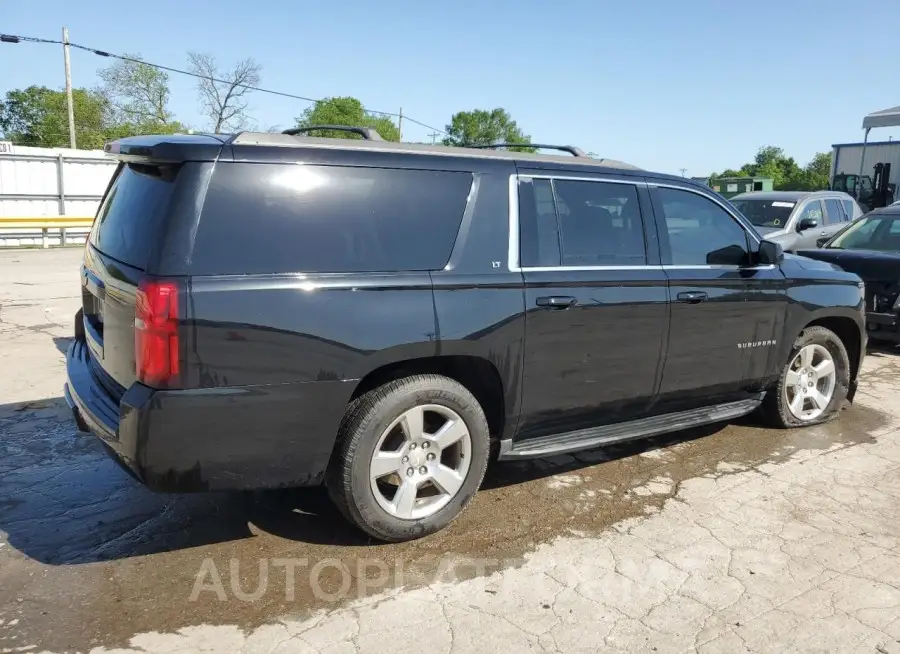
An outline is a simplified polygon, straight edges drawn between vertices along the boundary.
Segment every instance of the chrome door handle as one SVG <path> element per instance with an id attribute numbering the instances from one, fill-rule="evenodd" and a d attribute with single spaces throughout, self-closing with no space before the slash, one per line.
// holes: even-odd
<path id="1" fill-rule="evenodd" d="M 702 302 L 708 298 L 708 293 L 701 291 L 691 291 L 687 292 L 682 292 L 677 294 L 677 299 L 680 301 L 694 304 Z"/>
<path id="2" fill-rule="evenodd" d="M 554 309 L 565 309 L 574 305 L 577 301 L 575 297 L 569 296 L 545 296 L 536 298 L 536 306 Z"/>

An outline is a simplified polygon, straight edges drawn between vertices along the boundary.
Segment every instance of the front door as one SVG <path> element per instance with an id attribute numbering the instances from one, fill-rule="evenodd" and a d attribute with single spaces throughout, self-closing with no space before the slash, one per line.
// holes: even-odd
<path id="1" fill-rule="evenodd" d="M 552 178 L 536 174 L 519 178 L 520 248 L 526 298 L 526 338 L 522 411 L 518 438 L 525 439 L 622 421 L 643 415 L 655 397 L 668 328 L 666 277 L 659 263 L 655 231 L 645 182 L 627 177 L 568 178 L 557 176 Z M 649 240 L 642 216 L 648 216 Z"/>
<path id="2" fill-rule="evenodd" d="M 808 201 L 802 205 L 795 223 L 795 229 L 799 229 L 800 224 L 805 218 L 815 222 L 815 226 L 809 227 L 798 232 L 798 238 L 793 248 L 794 250 L 805 249 L 813 249 L 817 248 L 817 241 L 821 238 L 827 235 L 825 220 L 824 207 L 820 200 L 817 199 Z"/>
<path id="3" fill-rule="evenodd" d="M 662 261 L 668 278 L 671 309 L 667 354 L 655 412 L 663 413 L 747 398 L 754 387 L 754 381 L 764 375 L 769 357 L 777 350 L 775 341 L 786 306 L 783 276 L 776 266 L 752 266 L 751 247 L 756 238 L 722 204 L 709 195 L 690 188 L 655 186 L 651 184 L 651 195 L 658 223 Z"/>

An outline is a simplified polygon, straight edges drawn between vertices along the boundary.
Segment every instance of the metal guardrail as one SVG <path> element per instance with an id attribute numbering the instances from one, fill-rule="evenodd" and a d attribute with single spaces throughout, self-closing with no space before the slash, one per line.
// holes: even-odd
<path id="1" fill-rule="evenodd" d="M 59 216 L 44 216 L 42 217 L 0 217 L 0 232 L 6 229 L 40 230 L 42 237 L 42 248 L 49 248 L 49 230 L 60 230 L 60 245 L 66 245 L 66 230 L 72 228 L 89 229 L 93 222 L 93 217 Z"/>

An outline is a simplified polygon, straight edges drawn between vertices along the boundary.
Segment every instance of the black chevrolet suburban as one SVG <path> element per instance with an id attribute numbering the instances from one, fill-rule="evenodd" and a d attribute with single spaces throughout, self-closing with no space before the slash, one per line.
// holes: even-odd
<path id="1" fill-rule="evenodd" d="M 75 319 L 76 338 L 68 352 L 65 394 L 80 429 L 96 434 L 117 461 L 151 489 L 176 492 L 325 485 L 342 514 L 370 535 L 389 542 L 419 537 L 447 526 L 473 498 L 491 456 L 506 460 L 553 455 L 730 419 L 752 412 L 783 428 L 831 420 L 853 395 L 866 345 L 863 286 L 859 278 L 828 263 L 785 254 L 712 190 L 687 179 L 654 173 L 562 146 L 558 155 L 522 153 L 503 148 L 460 148 L 384 142 L 371 130 L 348 127 L 364 139 L 316 138 L 304 133 L 132 137 L 106 145 L 119 164 L 94 221 L 81 266 L 82 307 Z"/>

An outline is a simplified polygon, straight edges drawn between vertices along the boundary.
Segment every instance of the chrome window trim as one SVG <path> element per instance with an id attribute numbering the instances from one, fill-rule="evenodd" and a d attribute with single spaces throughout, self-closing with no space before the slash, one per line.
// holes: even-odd
<path id="1" fill-rule="evenodd" d="M 774 264 L 752 266 L 724 265 L 646 265 L 624 266 L 557 266 L 535 267 L 523 267 L 518 269 L 519 272 L 540 272 L 591 271 L 616 271 L 639 270 L 714 270 L 718 269 L 727 270 L 764 270 L 776 268 Z"/>
<path id="2" fill-rule="evenodd" d="M 729 265 L 721 264 L 719 265 L 663 265 L 662 268 L 666 270 L 670 269 L 675 270 L 702 269 L 717 269 L 740 270 L 759 270 L 774 269 L 776 264 L 769 264 L 749 266 Z"/>
<path id="3" fill-rule="evenodd" d="M 600 176 L 594 177 L 589 177 L 559 174 L 517 174 L 509 175 L 509 229 L 508 270 L 512 272 L 566 271 L 657 269 L 662 267 L 644 264 L 632 266 L 583 266 L 577 267 L 563 266 L 541 267 L 521 267 L 519 259 L 520 243 L 518 191 L 518 184 L 520 180 L 529 179 L 537 179 L 577 181 L 615 183 L 647 188 L 648 184 L 644 179 L 629 180 L 617 179 Z"/>
<path id="4" fill-rule="evenodd" d="M 509 206 L 508 271 L 513 272 L 565 272 L 598 271 L 653 270 L 712 270 L 716 269 L 731 270 L 761 270 L 774 269 L 776 265 L 770 264 L 744 267 L 736 265 L 669 265 L 597 266 L 536 266 L 520 267 L 519 262 L 519 220 L 518 183 L 520 179 L 561 179 L 579 181 L 593 181 L 626 184 L 647 188 L 654 186 L 659 186 L 692 192 L 709 199 L 719 205 L 752 236 L 756 237 L 755 232 L 747 229 L 747 225 L 719 201 L 705 193 L 677 185 L 658 184 L 653 182 L 612 179 L 601 177 L 586 177 L 562 175 L 554 175 L 510 174 L 509 179 Z"/>
<path id="5" fill-rule="evenodd" d="M 549 272 L 578 271 L 616 271 L 639 270 L 662 270 L 664 267 L 660 265 L 651 265 L 641 264 L 643 265 L 625 266 L 569 266 L 523 267 L 518 270 L 522 272 Z"/>
<path id="6" fill-rule="evenodd" d="M 599 182 L 623 184 L 641 187 L 647 187 L 648 183 L 642 179 L 636 180 L 626 180 L 602 177 L 589 177 L 561 174 L 557 175 L 551 174 L 536 174 L 526 173 L 510 176 L 520 179 L 542 179 L 559 180 L 576 181 Z"/>

